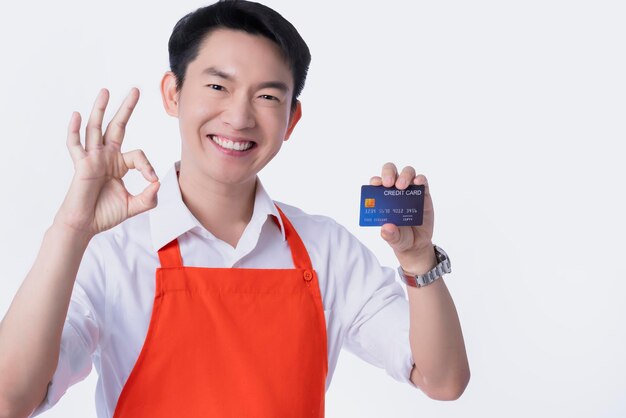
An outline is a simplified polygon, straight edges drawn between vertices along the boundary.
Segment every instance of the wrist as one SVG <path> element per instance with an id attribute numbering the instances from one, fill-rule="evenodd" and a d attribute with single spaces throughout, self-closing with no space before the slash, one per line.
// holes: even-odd
<path id="1" fill-rule="evenodd" d="M 433 269 L 438 263 L 433 244 L 430 243 L 419 250 L 415 250 L 410 254 L 403 255 L 402 257 L 398 256 L 398 260 L 405 273 L 412 275 L 422 275 Z"/>
<path id="2" fill-rule="evenodd" d="M 431 269 L 424 273 L 414 273 L 410 272 L 402 265 L 398 268 L 398 272 L 402 281 L 406 284 L 413 287 L 423 287 L 428 285 L 435 281 L 444 275 L 451 272 L 451 268 L 450 259 L 443 249 L 437 246 L 433 246 L 433 253 L 435 257 L 435 264 Z M 430 265 L 428 264 L 413 264 L 410 265 L 418 271 L 423 271 L 424 265 Z"/>
<path id="3" fill-rule="evenodd" d="M 55 220 L 45 233 L 46 235 L 54 237 L 57 239 L 61 239 L 64 241 L 70 241 L 81 246 L 85 246 L 86 247 L 94 235 L 93 233 L 75 228 Z"/>

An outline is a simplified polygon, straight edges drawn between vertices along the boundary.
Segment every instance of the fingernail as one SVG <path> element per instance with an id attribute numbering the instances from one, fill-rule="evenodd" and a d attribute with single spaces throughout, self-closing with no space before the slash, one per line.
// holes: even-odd
<path id="1" fill-rule="evenodd" d="M 399 180 L 398 178 L 397 185 L 401 188 L 403 188 L 407 186 L 406 180 L 402 178 L 400 178 Z"/>
<path id="2" fill-rule="evenodd" d="M 387 176 L 383 177 L 383 181 L 385 184 L 389 184 L 391 183 L 392 185 L 393 181 L 393 180 L 391 176 Z"/>

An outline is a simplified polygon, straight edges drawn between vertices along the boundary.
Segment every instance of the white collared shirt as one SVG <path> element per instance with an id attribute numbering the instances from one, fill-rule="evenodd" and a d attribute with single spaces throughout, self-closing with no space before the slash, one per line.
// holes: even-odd
<path id="1" fill-rule="evenodd" d="M 37 415 L 53 406 L 72 384 L 84 379 L 90 372 L 93 363 L 99 375 L 96 390 L 96 408 L 98 418 L 112 417 L 121 391 L 141 351 L 150 321 L 155 289 L 155 271 L 159 267 L 158 250 L 177 237 L 184 265 L 189 266 L 223 268 L 293 268 L 293 262 L 279 215 L 272 201 L 258 179 L 253 215 L 235 248 L 215 237 L 202 226 L 183 203 L 176 174 L 180 163 L 176 164 L 163 179 L 158 195 L 158 206 L 94 237 L 89 244 L 78 272 L 63 332 L 58 366 L 48 389 L 47 397 L 32 415 Z M 367 362 L 384 369 L 396 380 L 408 382 L 413 362 L 408 338 L 409 320 L 408 303 L 392 269 L 380 266 L 375 256 L 348 231 L 328 217 L 309 215 L 294 207 L 278 203 L 304 243 L 318 276 L 325 314 L 328 340 L 328 374 L 325 386 L 328 390 L 340 351 L 343 346 Z"/>

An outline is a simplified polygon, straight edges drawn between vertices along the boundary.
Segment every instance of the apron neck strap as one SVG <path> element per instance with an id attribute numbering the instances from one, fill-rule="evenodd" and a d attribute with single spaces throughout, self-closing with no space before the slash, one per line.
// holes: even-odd
<path id="1" fill-rule="evenodd" d="M 174 239 L 167 244 L 158 251 L 158 255 L 160 260 L 161 268 L 169 268 L 182 267 L 182 259 L 177 239 Z"/>
<path id="2" fill-rule="evenodd" d="M 276 203 L 275 205 L 281 217 L 286 238 L 290 248 L 294 265 L 296 269 L 307 269 L 312 270 L 311 260 L 304 244 L 291 223 Z"/>

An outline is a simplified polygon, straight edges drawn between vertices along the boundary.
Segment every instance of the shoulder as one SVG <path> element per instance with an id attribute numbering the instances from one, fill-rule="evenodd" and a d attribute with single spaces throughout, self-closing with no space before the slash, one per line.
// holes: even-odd
<path id="1" fill-rule="evenodd" d="M 145 254 L 154 252 L 152 246 L 150 228 L 150 219 L 149 212 L 145 212 L 126 220 L 118 225 L 108 230 L 97 234 L 90 242 L 86 252 L 86 256 L 96 257 L 109 263 L 114 262 L 114 260 L 126 257 L 130 254 Z"/>
<path id="2" fill-rule="evenodd" d="M 149 216 L 146 212 L 127 220 L 109 230 L 101 232 L 92 238 L 82 258 L 76 278 L 76 283 L 95 305 L 97 300 L 103 300 L 107 289 L 115 288 L 120 281 L 124 282 L 129 277 L 135 276 L 140 271 L 148 271 L 157 261 L 157 255 L 152 249 Z"/>
<path id="3" fill-rule="evenodd" d="M 289 220 L 309 250 L 318 251 L 325 254 L 331 250 L 336 255 L 341 249 L 348 251 L 356 246 L 363 246 L 360 241 L 342 225 L 329 216 L 307 213 L 301 209 L 281 202 L 276 202 Z"/>
<path id="4" fill-rule="evenodd" d="M 316 214 L 310 214 L 297 207 L 280 202 L 275 202 L 284 213 L 299 234 L 300 235 L 307 235 L 314 232 L 318 238 L 327 234 L 333 234 L 346 229 L 338 223 L 332 218 L 328 216 Z"/>

